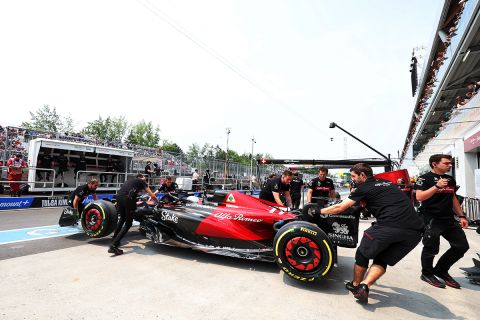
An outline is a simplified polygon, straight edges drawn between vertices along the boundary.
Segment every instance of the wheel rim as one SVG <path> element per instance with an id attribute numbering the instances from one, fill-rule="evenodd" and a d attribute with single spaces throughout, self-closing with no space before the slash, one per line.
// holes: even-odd
<path id="1" fill-rule="evenodd" d="M 310 271 L 318 267 L 321 261 L 321 252 L 319 246 L 311 239 L 307 237 L 294 237 L 289 240 L 286 244 L 285 249 L 285 255 L 290 265 L 294 268 L 298 270 L 305 271 Z"/>
<path id="2" fill-rule="evenodd" d="M 101 225 L 102 221 L 102 216 L 99 210 L 92 208 L 86 212 L 84 222 L 85 222 L 85 226 L 88 230 L 93 231 L 97 231 Z"/>

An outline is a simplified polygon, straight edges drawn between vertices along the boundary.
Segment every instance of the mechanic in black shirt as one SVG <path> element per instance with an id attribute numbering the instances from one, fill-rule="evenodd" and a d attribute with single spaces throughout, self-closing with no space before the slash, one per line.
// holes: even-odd
<path id="1" fill-rule="evenodd" d="M 416 190 L 416 199 L 422 202 L 419 211 L 424 220 L 426 228 L 423 239 L 424 246 L 421 257 L 422 269 L 421 279 L 434 286 L 444 288 L 445 284 L 451 287 L 460 288 L 460 284 L 449 275 L 448 271 L 453 264 L 463 257 L 469 248 L 469 245 L 465 234 L 462 228 L 468 228 L 468 221 L 464 215 L 460 204 L 456 196 L 456 182 L 454 178 L 446 173 L 451 170 L 452 162 L 451 155 L 435 154 L 430 157 L 429 163 L 432 170 L 418 178 L 415 186 Z M 438 260 L 435 267 L 433 267 L 433 261 L 435 257 L 439 252 L 440 236 L 442 236 L 448 241 L 451 246 Z M 455 214 L 459 218 L 460 226 L 455 219 Z M 441 278 L 445 283 L 444 285 L 437 277 Z"/>
<path id="2" fill-rule="evenodd" d="M 328 204 L 328 198 L 335 201 L 335 187 L 333 181 L 329 178 L 327 178 L 328 168 L 321 166 L 318 173 L 319 176 L 311 180 L 308 185 L 307 198 L 308 203 L 316 203 L 323 207 Z"/>
<path id="3" fill-rule="evenodd" d="M 41 164 L 36 166 L 39 168 L 46 169 L 52 169 L 52 162 L 53 160 L 50 154 L 50 149 L 44 149 L 43 154 L 39 157 L 40 163 Z M 49 170 L 37 170 L 36 173 L 37 178 L 40 182 L 46 175 L 46 180 L 50 182 L 51 171 Z"/>
<path id="4" fill-rule="evenodd" d="M 74 177 L 76 180 L 77 176 L 77 173 L 80 171 L 86 171 L 87 167 L 87 162 L 84 154 L 81 154 L 79 158 L 80 159 L 77 159 L 76 165 L 74 169 Z M 80 173 L 78 176 L 80 182 Z"/>
<path id="5" fill-rule="evenodd" d="M 107 253 L 112 253 L 116 255 L 120 255 L 123 254 L 123 250 L 119 249 L 121 239 L 124 237 L 132 225 L 133 221 L 133 214 L 136 209 L 136 200 L 140 192 L 144 191 L 149 194 L 152 200 L 158 202 L 157 198 L 147 185 L 146 178 L 143 174 L 138 174 L 136 178 L 126 181 L 120 188 L 116 195 L 117 205 L 117 212 L 121 215 L 112 238 L 112 243 Z"/>
<path id="6" fill-rule="evenodd" d="M 372 168 L 363 162 L 355 165 L 350 169 L 352 178 L 358 187 L 348 197 L 340 203 L 320 210 L 320 214 L 339 214 L 363 199 L 367 207 L 377 219 L 377 223 L 366 230 L 355 255 L 354 276 L 353 281 L 347 283 L 346 287 L 362 302 L 368 302 L 369 287 L 386 272 L 387 265 L 393 266 L 409 253 L 420 241 L 423 228 L 423 222 L 419 217 L 409 199 L 399 188 L 390 181 L 374 178 Z M 373 259 L 373 262 L 369 268 L 369 259 Z"/>
<path id="7" fill-rule="evenodd" d="M 294 173 L 294 176 L 290 184 L 290 193 L 292 201 L 293 207 L 293 209 L 299 209 L 301 199 L 303 191 L 304 183 L 303 181 L 300 177 L 299 179 L 299 175 L 298 171 Z"/>
<path id="8" fill-rule="evenodd" d="M 65 153 L 60 153 L 58 157 L 58 158 L 55 159 L 58 164 L 58 170 L 57 175 L 60 175 L 63 180 L 64 178 L 64 172 L 67 172 L 68 170 L 68 158 L 63 154 Z"/>
<path id="9" fill-rule="evenodd" d="M 148 179 L 147 183 L 151 183 L 151 179 L 153 175 L 154 172 L 152 166 L 152 162 L 148 160 L 144 170 L 145 175 L 148 176 L 149 179 Z"/>
<path id="10" fill-rule="evenodd" d="M 163 193 L 165 194 L 162 198 L 161 200 L 166 202 L 171 201 L 173 201 L 174 198 L 169 195 L 169 193 L 176 193 L 178 188 L 178 184 L 176 182 L 172 182 L 172 178 L 171 176 L 167 176 L 161 186 L 155 191 L 155 196 L 159 193 Z"/>
<path id="11" fill-rule="evenodd" d="M 92 194 L 94 200 L 98 200 L 96 193 L 96 190 L 99 184 L 95 178 L 92 178 L 87 184 L 78 186 L 70 195 L 68 200 L 68 204 L 72 207 L 78 211 L 78 215 L 80 216 L 85 206 L 83 204 L 84 199 L 88 197 L 88 195 Z"/>
<path id="12" fill-rule="evenodd" d="M 279 205 L 284 207 L 284 204 L 280 198 L 280 194 L 284 194 L 285 196 L 287 206 L 291 208 L 292 206 L 292 200 L 290 194 L 290 184 L 293 178 L 293 173 L 289 170 L 285 170 L 281 176 L 274 178 L 270 179 L 262 190 L 261 190 L 259 198 Z"/>

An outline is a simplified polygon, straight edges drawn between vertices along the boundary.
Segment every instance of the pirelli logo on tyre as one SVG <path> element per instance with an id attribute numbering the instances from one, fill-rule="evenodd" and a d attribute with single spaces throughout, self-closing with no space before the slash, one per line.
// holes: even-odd
<path id="1" fill-rule="evenodd" d="M 301 226 L 300 231 L 303 232 L 316 236 L 317 234 L 317 232 L 313 230 L 307 229 L 309 228 L 302 227 Z"/>
<path id="2" fill-rule="evenodd" d="M 288 270 L 288 268 L 284 267 L 282 268 L 285 273 L 294 278 L 301 281 L 311 282 L 315 280 L 316 279 L 312 277 L 312 278 L 301 277 L 295 274 Z"/>

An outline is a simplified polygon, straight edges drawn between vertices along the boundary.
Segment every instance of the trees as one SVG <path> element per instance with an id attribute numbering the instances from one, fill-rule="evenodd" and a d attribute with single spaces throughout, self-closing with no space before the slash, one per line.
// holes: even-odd
<path id="1" fill-rule="evenodd" d="M 133 124 L 130 130 L 126 141 L 133 144 L 155 148 L 159 146 L 160 138 L 159 132 L 160 130 L 158 126 L 154 127 L 151 121 L 147 123 L 143 120 L 139 123 L 134 125 Z"/>
<path id="2" fill-rule="evenodd" d="M 184 153 L 182 149 L 175 143 L 168 140 L 164 140 L 162 146 L 160 147 L 161 149 L 162 150 L 173 153 L 183 155 Z"/>
<path id="3" fill-rule="evenodd" d="M 22 122 L 22 127 L 33 130 L 45 131 L 56 132 L 72 132 L 74 128 L 73 127 L 73 120 L 70 115 L 63 117 L 57 113 L 56 107 L 51 107 L 48 105 L 44 105 L 35 112 L 36 113 L 30 112 L 31 120 L 30 122 Z"/>
<path id="4" fill-rule="evenodd" d="M 89 122 L 87 126 L 82 130 L 82 134 L 83 134 L 102 140 L 116 142 L 121 142 L 125 137 L 127 131 L 129 127 L 129 125 L 124 116 L 121 116 L 117 118 L 113 118 L 107 117 L 106 119 L 102 119 L 102 117 L 92 122 Z"/>

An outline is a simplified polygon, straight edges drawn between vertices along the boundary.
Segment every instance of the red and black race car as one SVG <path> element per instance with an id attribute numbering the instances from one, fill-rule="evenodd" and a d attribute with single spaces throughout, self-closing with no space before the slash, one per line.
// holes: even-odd
<path id="1" fill-rule="evenodd" d="M 150 204 L 146 201 L 141 201 L 133 218 L 140 223 L 140 232 L 155 243 L 193 249 L 210 253 L 242 258 L 275 262 L 288 275 L 298 280 L 310 282 L 325 277 L 332 269 L 337 257 L 337 246 L 355 248 L 358 240 L 359 208 L 353 208 L 341 215 L 320 215 L 318 206 L 311 204 L 305 206 L 302 211 L 288 212 L 274 204 L 252 196 L 233 191 L 216 190 L 213 194 L 202 198 L 190 197 L 182 199 L 170 197 L 173 201 L 165 203 L 160 199 L 160 205 Z M 118 219 L 114 204 L 107 201 L 99 200 L 89 203 L 81 214 L 80 219 L 83 230 L 89 237 L 96 238 L 107 236 L 114 230 Z M 66 225 L 68 214 L 63 213 L 60 224 Z"/>

